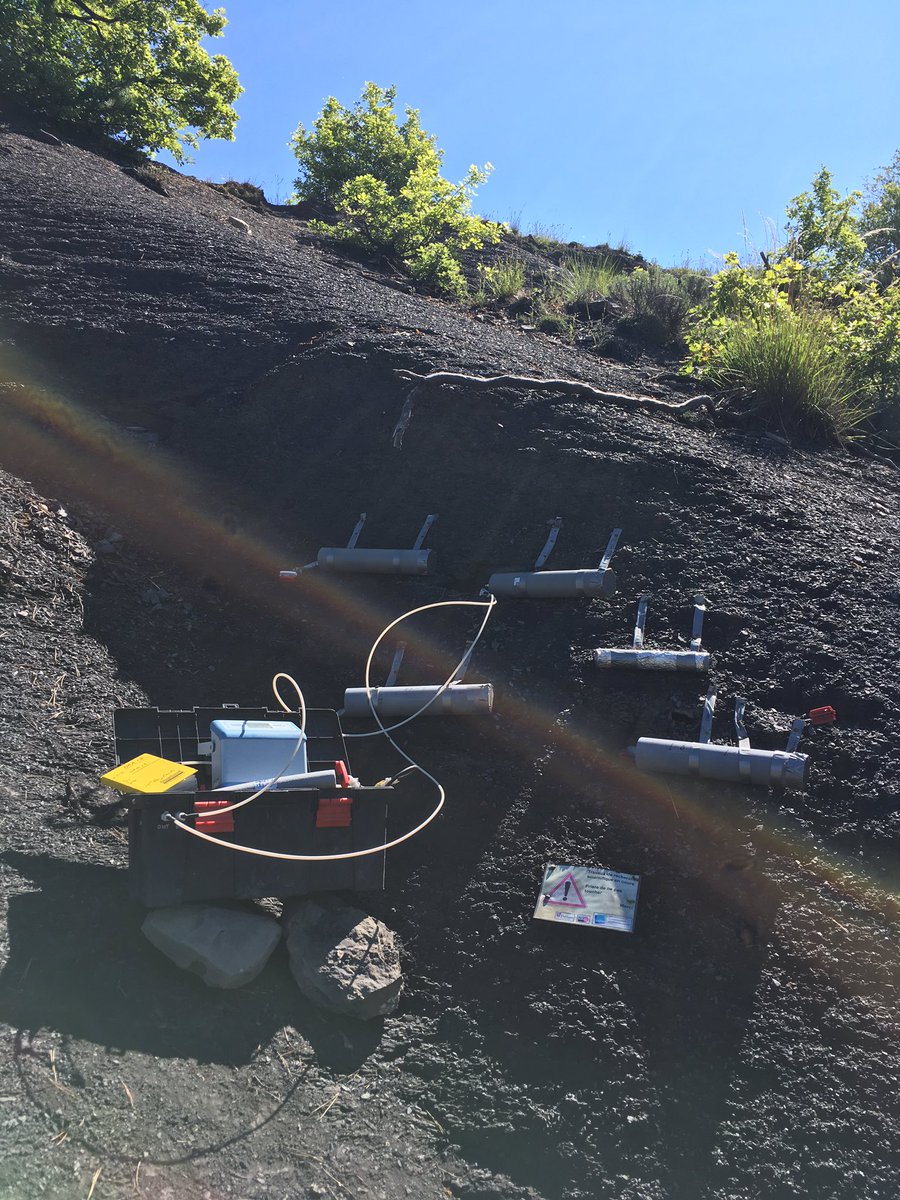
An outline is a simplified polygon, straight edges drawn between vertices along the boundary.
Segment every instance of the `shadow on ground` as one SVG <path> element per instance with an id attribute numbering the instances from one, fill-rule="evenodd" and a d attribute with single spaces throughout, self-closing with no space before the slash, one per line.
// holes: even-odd
<path id="1" fill-rule="evenodd" d="M 0 858 L 39 889 L 14 895 L 9 904 L 10 957 L 0 976 L 0 1020 L 18 1029 L 50 1028 L 64 1035 L 123 1050 L 133 1050 L 163 1058 L 186 1058 L 234 1066 L 243 1065 L 284 1026 L 292 1026 L 312 1045 L 320 1061 L 338 1072 L 353 1071 L 379 1047 L 382 1023 L 361 1024 L 321 1013 L 303 999 L 289 975 L 285 953 L 279 947 L 260 977 L 240 990 L 224 992 L 211 989 L 161 956 L 139 933 L 144 910 L 126 897 L 126 873 L 116 868 L 67 862 L 46 854 L 33 855 L 7 851 Z"/>

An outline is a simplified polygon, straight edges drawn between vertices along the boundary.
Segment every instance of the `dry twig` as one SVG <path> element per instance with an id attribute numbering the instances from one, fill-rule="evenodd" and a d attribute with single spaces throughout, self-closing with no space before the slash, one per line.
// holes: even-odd
<path id="1" fill-rule="evenodd" d="M 313 1110 L 313 1113 L 318 1113 L 318 1120 L 322 1120 L 327 1114 L 340 1096 L 340 1089 L 338 1089 L 329 1101 Z"/>

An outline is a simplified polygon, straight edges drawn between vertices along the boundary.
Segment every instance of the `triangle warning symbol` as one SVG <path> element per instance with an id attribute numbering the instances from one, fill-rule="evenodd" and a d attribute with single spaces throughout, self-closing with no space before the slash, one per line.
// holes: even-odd
<path id="1" fill-rule="evenodd" d="M 582 897 L 574 877 L 571 872 L 567 872 L 545 897 L 545 903 L 576 908 L 586 908 L 587 906 Z"/>

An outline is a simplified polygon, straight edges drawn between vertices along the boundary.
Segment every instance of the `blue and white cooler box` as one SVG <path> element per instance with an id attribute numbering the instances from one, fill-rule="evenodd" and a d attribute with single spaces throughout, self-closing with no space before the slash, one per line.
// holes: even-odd
<path id="1" fill-rule="evenodd" d="M 295 723 L 283 721 L 218 719 L 211 722 L 211 780 L 213 788 L 227 787 L 255 781 L 271 779 L 288 769 L 293 776 L 308 771 L 306 736 Z M 301 744 L 295 755 L 298 740 Z"/>

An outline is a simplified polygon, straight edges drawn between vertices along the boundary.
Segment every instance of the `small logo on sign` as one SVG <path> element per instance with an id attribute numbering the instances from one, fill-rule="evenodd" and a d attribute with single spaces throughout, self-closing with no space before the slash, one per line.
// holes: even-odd
<path id="1" fill-rule="evenodd" d="M 575 915 L 573 913 L 561 911 L 558 911 L 554 914 L 555 920 L 562 921 L 570 923 L 574 923 L 575 919 Z"/>

